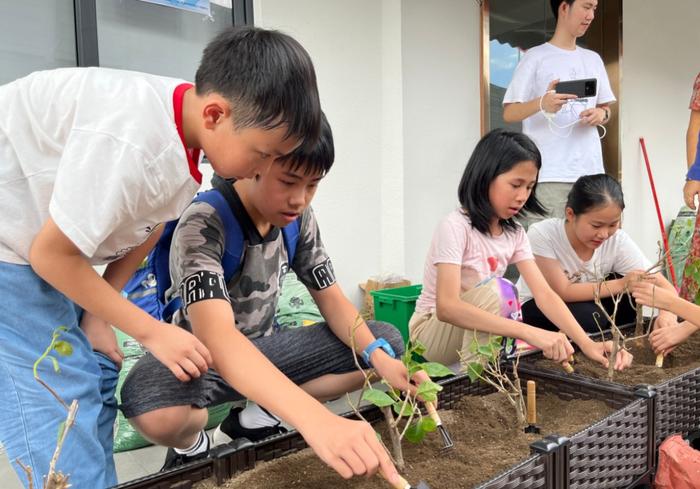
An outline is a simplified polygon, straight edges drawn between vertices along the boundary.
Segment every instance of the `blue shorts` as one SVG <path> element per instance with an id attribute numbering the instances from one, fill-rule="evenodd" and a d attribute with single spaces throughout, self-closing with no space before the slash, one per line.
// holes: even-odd
<path id="1" fill-rule="evenodd" d="M 67 436 L 56 466 L 57 470 L 70 475 L 70 483 L 77 488 L 101 488 L 115 486 L 117 482 L 112 452 L 113 440 L 113 425 L 116 414 L 116 400 L 114 395 L 118 378 L 118 371 L 114 363 L 102 354 L 94 352 L 79 326 L 80 308 L 42 279 L 29 266 L 0 262 L 0 393 L 0 441 L 5 447 L 9 458 L 24 485 L 28 485 L 27 477 L 15 460 L 31 468 L 35 487 L 40 486 L 56 447 L 60 423 L 66 420 L 67 410 L 33 377 L 33 365 L 50 344 L 54 330 L 60 325 L 68 328 L 60 337 L 72 345 L 72 354 L 63 357 L 53 350 L 52 355 L 57 360 L 60 371 L 55 373 L 51 359 L 44 360 L 38 367 L 38 374 L 68 405 L 76 398 L 79 404 L 75 424 Z"/>

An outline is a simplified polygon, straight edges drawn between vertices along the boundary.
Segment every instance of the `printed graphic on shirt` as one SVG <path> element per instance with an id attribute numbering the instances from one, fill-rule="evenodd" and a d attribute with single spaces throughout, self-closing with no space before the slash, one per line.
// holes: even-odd
<path id="1" fill-rule="evenodd" d="M 316 289 L 321 290 L 326 288 L 335 283 L 335 277 L 331 261 L 329 259 L 325 262 L 320 264 L 313 268 L 312 271 L 313 276 L 316 285 Z"/>
<path id="2" fill-rule="evenodd" d="M 243 244 L 242 261 L 238 270 L 225 286 L 232 305 L 237 328 L 250 339 L 271 334 L 274 329 L 274 318 L 281 286 L 285 274 L 292 268 L 303 284 L 312 289 L 321 290 L 335 283 L 335 277 L 332 264 L 323 246 L 317 224 L 312 210 L 308 209 L 302 214 L 300 231 L 293 263 L 289 264 L 283 236 L 280 230 L 274 229 L 260 242 L 251 243 L 247 236 Z M 191 277 L 206 272 L 223 278 L 224 273 L 221 263 L 224 251 L 225 233 L 222 221 L 214 209 L 208 203 L 200 202 L 191 205 L 182 216 L 174 235 L 170 258 L 170 263 L 173 285 L 167 294 L 181 296 L 186 307 L 196 296 L 189 297 L 189 287 L 179 287 Z M 173 320 L 184 327 L 190 329 L 186 309 L 177 312 Z M 196 293 L 204 293 L 195 286 Z"/>
<path id="3" fill-rule="evenodd" d="M 180 295 L 183 299 L 184 304 L 187 306 L 199 301 L 210 299 L 222 299 L 229 300 L 225 282 L 223 276 L 219 274 L 207 271 L 201 271 L 189 276 L 183 280 L 180 289 Z"/>

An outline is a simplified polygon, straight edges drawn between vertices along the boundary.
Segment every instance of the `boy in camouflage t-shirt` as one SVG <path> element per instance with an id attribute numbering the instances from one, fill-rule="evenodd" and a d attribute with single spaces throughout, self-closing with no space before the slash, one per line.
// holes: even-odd
<path id="1" fill-rule="evenodd" d="M 358 313 L 336 283 L 332 265 L 321 240 L 317 222 L 309 205 L 319 182 L 331 166 L 334 158 L 332 135 L 324 115 L 320 140 L 311 152 L 296 151 L 288 157 L 278 158 L 267 171 L 251 179 L 231 183 L 218 179 L 216 186 L 224 194 L 243 232 L 244 248 L 241 266 L 228 283 L 223 279 L 224 225 L 214 208 L 204 202 L 193 203 L 183 214 L 174 233 L 170 257 L 172 284 L 167 299 L 179 295 L 185 306 L 175 314 L 174 321 L 195 334 L 211 349 L 215 369 L 188 383 L 180 382 L 152 356 L 147 355 L 135 365 L 126 380 L 122 392 L 124 414 L 145 437 L 157 443 L 170 446 L 164 469 L 205 456 L 210 444 L 203 429 L 206 423 L 206 407 L 247 396 L 270 410 L 264 410 L 254 404 L 232 410 L 215 435 L 224 434 L 224 440 L 245 437 L 255 441 L 280 432 L 280 418 L 295 426 L 314 448 L 313 431 L 330 413 L 317 402 L 305 408 L 299 399 L 307 394 L 321 401 L 332 399 L 361 386 L 364 377 L 356 368 L 350 347 L 350 332 Z M 366 369 L 370 365 L 363 358 L 366 351 L 372 367 L 395 387 L 403 391 L 415 389 L 403 364 L 395 358 L 405 351 L 400 333 L 390 324 L 370 321 L 368 325 L 362 324 L 354 333 L 358 356 Z M 282 280 L 291 267 L 308 289 L 326 321 L 302 328 L 280 331 L 275 326 L 274 316 Z M 300 218 L 300 230 L 294 260 L 290 263 L 280 228 L 291 223 Z M 240 332 L 272 363 L 243 359 L 233 346 L 245 347 L 245 339 Z M 332 414 L 326 429 L 338 429 L 348 421 Z M 414 381 L 426 380 L 426 375 L 420 374 Z M 294 414 L 305 420 L 295 424 Z M 280 370 L 288 379 L 278 379 Z M 302 393 L 289 380 L 307 392 Z M 373 448 L 373 439 L 366 442 Z"/>

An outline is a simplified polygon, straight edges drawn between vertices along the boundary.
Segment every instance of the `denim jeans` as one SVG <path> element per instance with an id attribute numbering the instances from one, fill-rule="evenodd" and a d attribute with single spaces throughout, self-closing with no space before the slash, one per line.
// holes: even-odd
<path id="1" fill-rule="evenodd" d="M 55 469 L 70 476 L 70 482 L 74 488 L 102 488 L 116 485 L 117 481 L 112 452 L 113 428 L 117 405 L 114 395 L 119 373 L 113 362 L 100 353 L 94 352 L 79 326 L 81 309 L 34 273 L 30 266 L 0 262 L 0 441 L 5 446 L 8 456 L 23 484 L 28 485 L 26 474 L 16 460 L 31 468 L 35 487 L 40 487 L 43 476 L 47 474 L 56 445 L 61 424 L 66 419 L 67 411 L 33 376 L 33 365 L 51 343 L 52 335 L 58 326 L 66 327 L 59 338 L 72 345 L 72 353 L 65 356 L 54 350 L 49 354 L 57 360 L 59 371 L 55 371 L 52 361 L 49 357 L 38 365 L 38 374 L 68 405 L 76 398 L 79 404 L 75 424 L 68 433 Z"/>

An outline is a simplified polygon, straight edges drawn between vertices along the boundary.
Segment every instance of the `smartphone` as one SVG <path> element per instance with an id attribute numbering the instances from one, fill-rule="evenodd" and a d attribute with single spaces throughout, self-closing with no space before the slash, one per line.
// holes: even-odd
<path id="1" fill-rule="evenodd" d="M 556 93 L 565 94 L 571 94 L 575 95 L 579 98 L 586 98 L 595 96 L 597 93 L 597 79 L 593 78 L 587 78 L 589 79 L 584 79 L 565 81 L 559 82 L 555 87 Z"/>

